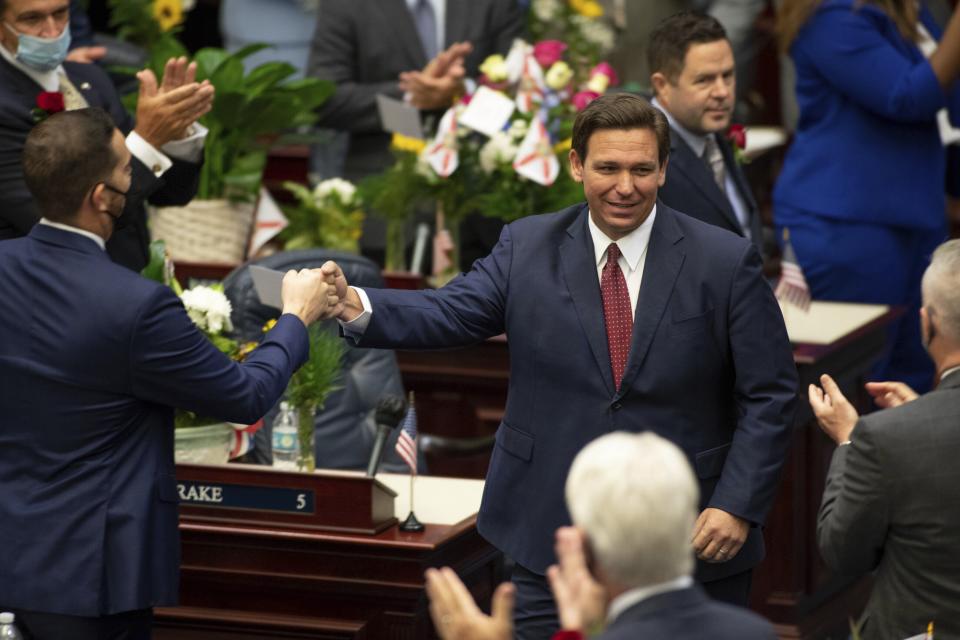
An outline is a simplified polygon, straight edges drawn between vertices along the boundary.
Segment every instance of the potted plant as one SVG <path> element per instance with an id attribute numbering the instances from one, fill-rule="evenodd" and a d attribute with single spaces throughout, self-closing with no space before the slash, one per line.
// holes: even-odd
<path id="1" fill-rule="evenodd" d="M 244 58 L 268 46 L 256 43 L 233 53 L 217 48 L 203 48 L 195 54 L 198 81 L 209 80 L 216 90 L 213 109 L 199 120 L 208 130 L 196 199 L 186 207 L 166 207 L 155 209 L 151 219 L 153 237 L 166 240 L 173 259 L 204 262 L 238 263 L 244 259 L 254 210 L 270 145 L 286 130 L 313 123 L 316 119 L 316 110 L 333 91 L 333 84 L 319 79 L 291 79 L 297 70 L 286 62 L 268 62 L 246 71 Z M 119 28 L 119 34 L 144 47 L 148 53 L 147 67 L 160 77 L 166 61 L 170 56 L 185 55 L 185 50 L 175 37 L 183 7 L 181 0 L 112 0 L 112 24 Z"/>
<path id="2" fill-rule="evenodd" d="M 297 199 L 296 205 L 284 208 L 289 223 L 280 234 L 287 250 L 321 247 L 359 254 L 358 242 L 361 235 L 364 215 L 361 200 L 354 185 L 348 181 L 338 178 L 321 181 L 312 191 L 299 183 L 286 182 L 282 185 Z"/>

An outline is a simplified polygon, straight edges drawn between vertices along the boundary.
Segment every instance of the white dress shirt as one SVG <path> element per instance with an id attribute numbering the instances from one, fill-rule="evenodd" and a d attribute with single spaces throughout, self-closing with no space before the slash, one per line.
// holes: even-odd
<path id="1" fill-rule="evenodd" d="M 726 196 L 745 236 L 750 240 L 751 232 L 749 220 L 749 210 L 732 176 L 732 171 L 725 167 L 725 177 L 724 181 Z M 703 157 L 707 136 L 694 133 L 682 126 L 654 97 L 650 103 L 662 111 L 666 117 L 671 127 L 690 147 L 698 158 Z M 716 133 L 706 134 L 716 139 Z"/>
<path id="2" fill-rule="evenodd" d="M 693 577 L 686 575 L 669 581 L 627 591 L 615 598 L 609 606 L 607 614 L 607 625 L 611 624 L 627 610 L 647 599 L 660 594 L 689 588 L 694 584 Z"/>
<path id="3" fill-rule="evenodd" d="M 149 143 L 133 130 L 126 136 L 126 145 L 132 155 L 149 168 L 158 178 L 173 166 L 170 157 L 190 162 L 199 162 L 202 158 L 203 146 L 208 130 L 197 122 L 191 125 L 190 133 L 186 138 L 169 142 L 162 147 L 162 152 Z M 7 62 L 36 82 L 45 92 L 60 92 L 61 76 L 67 77 L 62 65 L 50 71 L 39 71 L 22 63 L 1 44 L 0 53 Z M 83 86 L 77 87 L 82 94 Z"/>
<path id="4" fill-rule="evenodd" d="M 92 240 L 98 245 L 100 249 L 105 251 L 105 242 L 103 238 L 89 231 L 65 224 L 52 221 L 45 218 L 40 218 L 39 224 L 45 225 L 69 232 L 84 236 Z"/>
<path id="5" fill-rule="evenodd" d="M 956 366 L 946 370 L 940 377 L 939 383 L 942 383 L 944 379 L 953 374 L 960 372 L 960 366 Z"/>

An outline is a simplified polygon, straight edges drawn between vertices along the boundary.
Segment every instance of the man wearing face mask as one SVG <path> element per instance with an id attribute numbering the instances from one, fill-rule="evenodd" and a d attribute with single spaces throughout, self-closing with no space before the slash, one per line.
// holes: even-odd
<path id="1" fill-rule="evenodd" d="M 161 205 L 183 205 L 191 199 L 196 192 L 206 130 L 195 122 L 211 108 L 215 90 L 207 81 L 195 83 L 196 66 L 181 58 L 168 61 L 161 85 L 150 71 L 139 72 L 140 92 L 135 122 L 125 110 L 108 76 L 98 66 L 65 61 L 70 44 L 70 0 L 0 0 L 0 240 L 26 235 L 39 218 L 36 205 L 24 182 L 20 156 L 28 134 L 35 124 L 58 108 L 48 105 L 46 93 L 58 93 L 66 110 L 97 106 L 108 112 L 125 136 L 126 145 L 133 155 L 132 184 L 106 250 L 114 261 L 138 272 L 147 262 L 149 241 L 145 202 Z"/>
<path id="2" fill-rule="evenodd" d="M 938 637 L 960 637 L 960 557 L 955 550 L 960 534 L 960 467 L 955 463 L 960 453 L 960 240 L 951 240 L 937 248 L 922 280 L 921 334 L 923 343 L 935 365 L 939 382 L 935 390 L 920 396 L 902 382 L 871 382 L 865 387 L 883 410 L 861 418 L 828 375 L 821 376 L 822 389 L 810 384 L 808 391 L 811 405 L 823 431 L 838 444 L 832 459 L 818 519 L 817 536 L 822 558 L 833 571 L 846 575 L 874 573 L 872 592 L 864 614 L 863 638 L 901 638 L 921 634 L 932 619 Z"/>

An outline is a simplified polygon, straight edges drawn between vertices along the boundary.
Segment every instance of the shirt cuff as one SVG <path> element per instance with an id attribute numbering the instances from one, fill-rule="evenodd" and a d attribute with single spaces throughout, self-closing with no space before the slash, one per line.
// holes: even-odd
<path id="1" fill-rule="evenodd" d="M 189 127 L 187 137 L 169 142 L 162 147 L 163 152 L 173 158 L 184 161 L 195 163 L 199 163 L 203 157 L 203 150 L 206 137 L 208 133 L 208 129 L 199 123 L 194 123 Z"/>
<path id="2" fill-rule="evenodd" d="M 363 312 L 351 321 L 346 322 L 338 321 L 343 330 L 345 335 L 352 338 L 357 338 L 362 337 L 368 326 L 372 315 L 372 306 L 368 296 L 363 289 L 355 287 L 350 287 L 357 293 L 363 307 Z"/>
<path id="3" fill-rule="evenodd" d="M 126 138 L 126 145 L 131 154 L 141 162 L 158 178 L 170 168 L 171 168 L 173 163 L 168 157 L 158 150 L 135 131 L 132 131 Z"/>

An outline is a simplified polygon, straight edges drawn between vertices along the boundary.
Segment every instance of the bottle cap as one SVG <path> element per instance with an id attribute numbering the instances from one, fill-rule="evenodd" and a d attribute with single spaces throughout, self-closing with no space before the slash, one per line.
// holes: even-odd
<path id="1" fill-rule="evenodd" d="M 12 624 L 15 619 L 15 615 L 10 612 L 2 612 L 0 615 L 0 624 Z"/>

